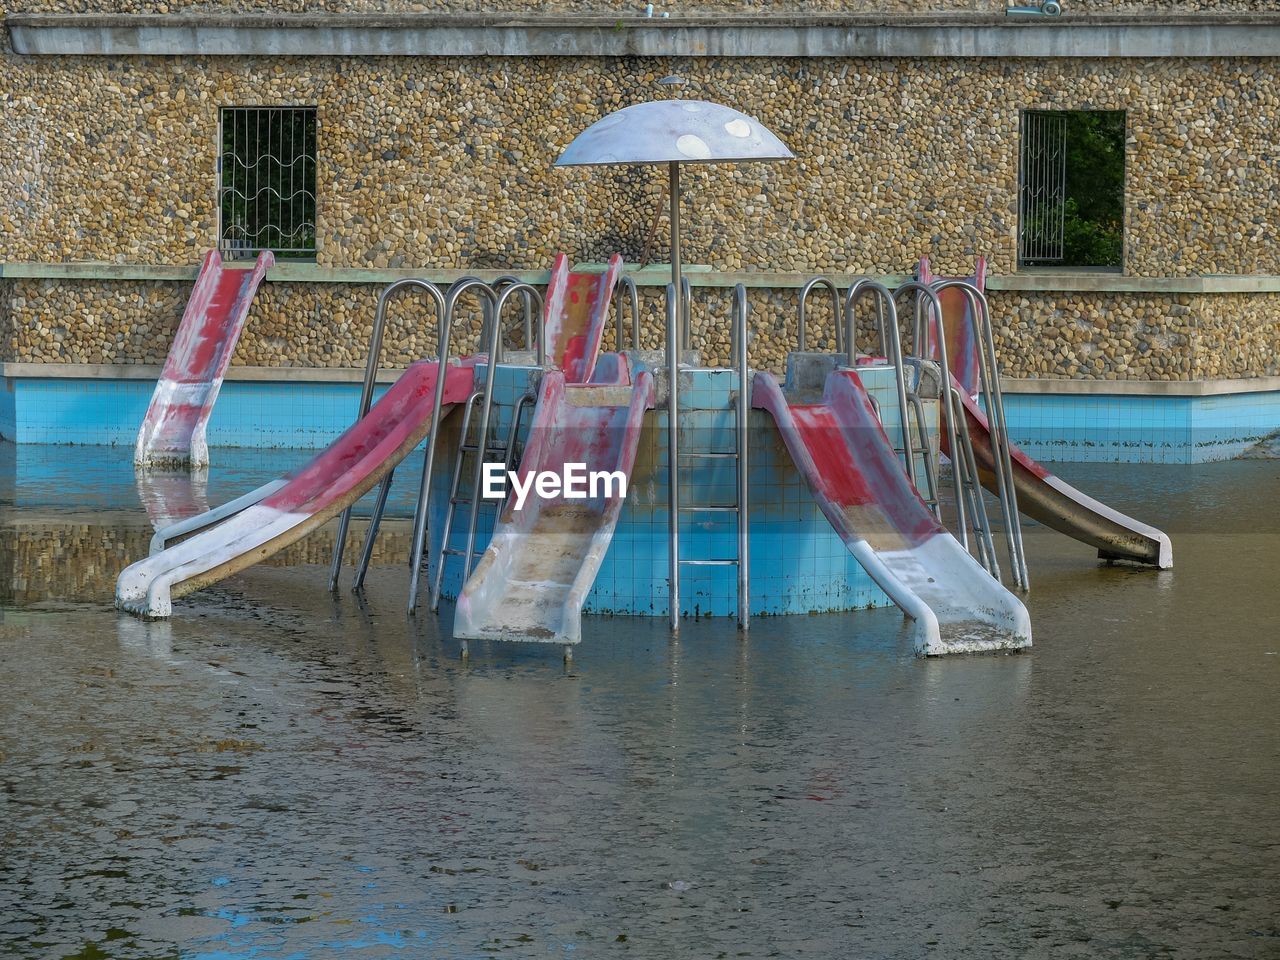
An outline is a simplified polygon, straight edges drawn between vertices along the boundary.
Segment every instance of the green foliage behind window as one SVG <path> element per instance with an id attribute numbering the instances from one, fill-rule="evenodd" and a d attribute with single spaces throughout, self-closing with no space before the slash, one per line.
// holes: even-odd
<path id="1" fill-rule="evenodd" d="M 1123 112 L 1105 111 L 1075 111 L 1067 114 L 1066 152 L 1066 195 L 1064 225 L 1064 266 L 1121 266 L 1123 255 L 1125 116 Z"/>

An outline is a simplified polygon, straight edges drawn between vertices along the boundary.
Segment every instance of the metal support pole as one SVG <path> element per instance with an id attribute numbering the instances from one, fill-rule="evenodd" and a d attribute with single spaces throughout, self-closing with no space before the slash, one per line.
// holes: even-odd
<path id="1" fill-rule="evenodd" d="M 739 284 L 735 286 L 734 305 L 736 360 L 735 364 L 738 383 L 738 394 L 736 404 L 737 479 L 738 590 L 738 626 L 744 632 L 749 629 L 750 615 L 748 469 L 749 432 L 748 427 L 751 379 L 748 367 L 748 325 L 749 307 L 745 285 Z M 832 288 L 838 309 L 839 298 Z"/>
<path id="2" fill-rule="evenodd" d="M 672 277 L 669 297 L 674 303 L 674 298 L 682 293 L 682 274 L 680 234 L 681 171 L 679 161 L 670 161 L 669 166 L 669 192 L 670 250 Z"/>
<path id="3" fill-rule="evenodd" d="M 668 482 L 669 534 L 669 609 L 670 625 L 673 635 L 678 635 L 681 605 L 680 601 L 679 510 L 679 355 L 680 351 L 678 285 L 673 283 L 667 286 L 667 341 L 668 385 Z M 673 169 L 678 169 L 677 164 L 672 164 Z"/>

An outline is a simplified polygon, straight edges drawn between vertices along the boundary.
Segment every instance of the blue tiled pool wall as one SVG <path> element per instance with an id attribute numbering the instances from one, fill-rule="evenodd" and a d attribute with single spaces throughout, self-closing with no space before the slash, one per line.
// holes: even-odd
<path id="1" fill-rule="evenodd" d="M 1080 462 L 1172 463 L 1191 464 L 1232 459 L 1280 429 L 1280 391 L 1193 397 L 1005 394 L 1004 404 L 1011 437 L 1023 450 L 1038 460 Z"/>
<path id="2" fill-rule="evenodd" d="M 752 411 L 749 433 L 750 553 L 751 607 L 756 616 L 847 610 L 889 605 L 889 601 L 848 552 L 816 505 L 765 411 Z M 658 411 L 646 421 L 627 498 L 611 543 L 585 607 L 588 612 L 661 616 L 669 612 L 668 574 L 666 412 Z M 735 375 L 729 370 L 688 371 L 682 378 L 682 436 L 685 452 L 720 452 L 733 450 Z M 681 569 L 681 606 L 687 616 L 734 616 L 737 606 L 737 567 L 684 565 Z M 707 560 L 735 557 L 737 545 L 736 514 L 727 511 L 697 510 L 682 514 L 681 549 L 684 559 Z M 690 507 L 732 504 L 736 492 L 735 463 L 730 459 L 690 460 L 681 482 L 683 502 Z M 447 557 L 442 592 L 452 598 L 460 591 L 469 507 L 463 505 L 456 512 L 448 546 L 461 553 Z M 455 458 L 443 457 L 433 476 L 432 518 L 433 556 L 438 556 Z M 480 509 L 474 550 L 482 551 L 490 538 L 497 508 L 486 503 Z M 889 410 L 893 401 L 886 371 L 865 375 Z M 461 419 L 455 415 L 442 438 L 443 450 L 455 450 Z M 505 430 L 514 393 L 498 383 L 503 399 L 502 423 Z"/>
<path id="3" fill-rule="evenodd" d="M 17 432 L 16 397 L 17 381 L 6 378 L 0 378 L 0 439 L 16 440 Z"/>
<path id="4" fill-rule="evenodd" d="M 208 425 L 207 436 L 210 448 L 225 447 L 320 449 L 326 446 L 355 420 L 361 385 L 353 383 L 227 381 L 223 384 Z M 149 380 L 14 379 L 6 380 L 4 396 L 12 396 L 16 411 L 12 427 L 3 437 L 20 443 L 134 446 L 155 385 Z"/>
<path id="5" fill-rule="evenodd" d="M 1233 458 L 1258 441 L 1280 429 L 1280 391 L 1197 397 L 1166 397 L 1101 395 L 1005 394 L 1005 406 L 1013 439 L 1035 458 L 1050 461 L 1193 463 Z M 7 378 L 0 385 L 0 438 L 33 444 L 133 445 L 154 386 L 150 381 Z M 224 384 L 209 424 L 208 439 L 214 457 L 218 447 L 321 449 L 352 423 L 359 395 L 359 384 L 230 381 Z M 885 403 L 886 429 L 894 436 L 891 420 L 894 404 Z"/>

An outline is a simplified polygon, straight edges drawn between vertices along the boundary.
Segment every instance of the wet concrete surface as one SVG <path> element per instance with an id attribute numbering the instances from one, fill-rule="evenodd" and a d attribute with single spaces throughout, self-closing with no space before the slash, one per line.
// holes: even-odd
<path id="1" fill-rule="evenodd" d="M 659 620 L 587 617 L 576 661 L 566 670 L 557 648 L 476 643 L 465 665 L 447 631 L 450 611 L 407 619 L 401 547 L 374 571 L 365 601 L 326 593 L 323 548 L 291 567 L 260 567 L 177 604 L 173 622 L 148 624 L 111 610 L 109 584 L 150 533 L 137 493 L 113 459 L 62 452 L 59 469 L 37 469 L 0 448 L 0 920 L 0 953 L 13 957 L 238 958 L 563 956 L 714 957 L 1280 957 L 1280 462 L 1254 461 L 1193 467 L 1061 466 L 1065 479 L 1172 534 L 1176 568 L 1163 572 L 1100 564 L 1086 548 L 1040 527 L 1027 527 L 1035 647 L 1028 654 L 917 661 L 896 611 L 757 620 L 745 641 L 723 622 L 691 622 L 673 643 Z M 217 503 L 280 468 L 269 458 L 212 474 L 207 490 Z"/>

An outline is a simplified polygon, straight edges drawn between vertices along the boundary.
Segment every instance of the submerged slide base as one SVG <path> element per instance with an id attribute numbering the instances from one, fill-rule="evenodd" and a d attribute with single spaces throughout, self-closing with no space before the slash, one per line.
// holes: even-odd
<path id="1" fill-rule="evenodd" d="M 459 596 L 453 631 L 457 638 L 576 644 L 581 640 L 581 612 L 611 542 L 624 499 L 619 484 L 614 483 L 594 496 L 580 499 L 531 497 L 516 511 L 514 498 L 509 498 L 485 552 Z M 567 384 L 563 373 L 553 370 L 545 373 L 520 472 L 522 480 L 544 471 L 562 473 L 567 463 L 582 464 L 585 474 L 604 473 L 631 478 L 644 414 L 655 403 L 652 374 L 642 371 L 632 385 Z"/>
<path id="2" fill-rule="evenodd" d="M 828 375 L 821 402 L 790 402 L 776 380 L 768 372 L 755 374 L 752 403 L 771 412 L 793 459 L 828 521 L 878 586 L 916 623 L 916 652 L 927 655 L 1021 649 L 1031 645 L 1030 618 L 1022 602 L 992 577 L 939 523 L 909 481 L 855 370 L 839 369 Z"/>
<path id="3" fill-rule="evenodd" d="M 365 494 L 410 453 L 430 432 L 436 392 L 438 362 L 414 363 L 362 419 L 296 473 L 228 504 L 249 503 L 219 523 L 213 511 L 162 532 L 167 536 L 193 535 L 124 569 L 116 582 L 116 606 L 146 618 L 163 618 L 171 615 L 173 599 L 211 584 L 271 556 L 333 518 Z M 446 371 L 441 417 L 469 395 L 474 377 L 472 367 L 451 364 Z"/>
<path id="4" fill-rule="evenodd" d="M 210 251 L 206 256 L 148 408 L 136 442 L 134 460 L 139 469 L 186 467 L 201 469 L 208 467 L 206 428 L 253 299 L 275 257 L 269 252 L 260 253 L 252 270 L 225 268 L 218 251 Z"/>

